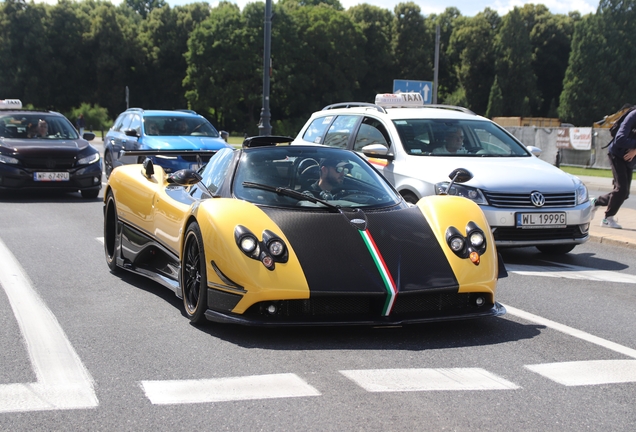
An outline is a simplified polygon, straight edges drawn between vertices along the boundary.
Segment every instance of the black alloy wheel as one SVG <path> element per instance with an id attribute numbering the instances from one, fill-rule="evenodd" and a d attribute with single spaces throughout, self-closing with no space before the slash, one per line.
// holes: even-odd
<path id="1" fill-rule="evenodd" d="M 104 156 L 104 169 L 106 177 L 107 178 L 109 178 L 113 170 L 113 159 L 111 151 L 107 151 Z"/>
<path id="2" fill-rule="evenodd" d="M 112 192 L 110 190 L 107 196 L 104 214 L 104 246 L 106 259 L 108 267 L 113 273 L 117 272 L 118 268 L 116 264 L 117 242 L 117 213 L 115 200 Z"/>
<path id="3" fill-rule="evenodd" d="M 184 306 L 186 314 L 193 324 L 197 324 L 202 322 L 205 318 L 205 312 L 207 308 L 207 279 L 205 255 L 202 237 L 200 229 L 196 222 L 192 222 L 188 227 L 185 236 L 184 248 L 182 256 L 181 271 L 181 281 L 182 285 Z"/>

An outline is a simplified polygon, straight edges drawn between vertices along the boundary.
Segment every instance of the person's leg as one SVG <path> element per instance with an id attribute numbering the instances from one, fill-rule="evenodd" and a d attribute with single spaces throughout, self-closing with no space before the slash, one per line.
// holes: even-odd
<path id="1" fill-rule="evenodd" d="M 610 161 L 614 178 L 614 190 L 608 194 L 608 198 L 607 208 L 605 214 L 605 218 L 611 217 L 615 216 L 623 203 L 629 194 L 629 189 L 631 182 L 631 170 L 626 162 L 620 157 L 610 155 Z"/>

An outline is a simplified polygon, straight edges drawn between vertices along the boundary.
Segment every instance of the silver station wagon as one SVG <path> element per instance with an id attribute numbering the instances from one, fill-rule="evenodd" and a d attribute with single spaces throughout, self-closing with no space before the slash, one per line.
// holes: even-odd
<path id="1" fill-rule="evenodd" d="M 331 105 L 312 115 L 292 144 L 312 144 L 351 149 L 363 153 L 374 166 L 390 181 L 407 202 L 415 203 L 423 196 L 444 193 L 449 184 L 448 173 L 457 168 L 465 168 L 474 175 L 467 183 L 453 184 L 449 193 L 466 197 L 478 203 L 486 216 L 498 247 L 537 247 L 542 253 L 563 254 L 588 240 L 592 210 L 586 186 L 579 179 L 536 157 L 541 149 L 525 146 L 499 125 L 464 108 L 439 105 L 424 105 L 419 93 L 377 94 L 375 103 L 350 102 Z"/>

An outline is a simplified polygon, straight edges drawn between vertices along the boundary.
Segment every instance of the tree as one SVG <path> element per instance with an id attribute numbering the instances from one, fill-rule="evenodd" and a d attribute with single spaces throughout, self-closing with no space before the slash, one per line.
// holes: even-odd
<path id="1" fill-rule="evenodd" d="M 536 78 L 532 70 L 531 63 L 532 56 L 529 33 L 519 8 L 517 6 L 503 18 L 501 27 L 494 40 L 496 73 L 503 100 L 503 116 L 520 116 L 525 97 L 528 97 L 530 105 L 533 111 L 540 101 L 536 88 Z"/>
<path id="2" fill-rule="evenodd" d="M 376 94 L 381 93 L 391 92 L 393 80 L 396 76 L 395 63 L 391 49 L 391 28 L 393 17 L 390 11 L 366 4 L 359 4 L 348 9 L 347 13 L 359 28 L 364 36 L 363 57 L 360 61 L 364 66 L 364 70 L 361 70 L 360 87 L 354 91 L 354 100 L 373 101 Z"/>
<path id="3" fill-rule="evenodd" d="M 606 115 L 615 112 L 626 102 L 633 103 L 636 98 L 636 81 L 633 76 L 636 60 L 636 45 L 631 36 L 633 32 L 633 24 L 636 19 L 636 0 L 601 0 L 596 14 L 584 16 L 575 26 L 572 42 L 572 50 L 565 76 L 563 91 L 560 96 L 559 117 L 564 121 L 580 125 L 589 125 Z"/>
<path id="4" fill-rule="evenodd" d="M 411 2 L 397 4 L 394 9 L 393 48 L 395 59 L 398 66 L 396 78 L 414 80 L 431 80 L 433 76 L 434 56 L 434 35 L 426 25 L 419 6 Z"/>
<path id="5" fill-rule="evenodd" d="M 136 12 L 140 14 L 142 18 L 146 19 L 153 10 L 164 7 L 168 4 L 163 0 L 125 0 L 124 4 L 129 7 Z"/>
<path id="6" fill-rule="evenodd" d="M 492 27 L 490 22 L 485 14 L 481 13 L 471 18 L 462 17 L 456 21 L 454 30 L 449 42 L 448 53 L 449 61 L 454 65 L 453 70 L 466 101 L 466 106 L 477 113 L 482 115 L 486 112 L 495 73 L 495 59 L 493 45 L 495 31 Z"/>

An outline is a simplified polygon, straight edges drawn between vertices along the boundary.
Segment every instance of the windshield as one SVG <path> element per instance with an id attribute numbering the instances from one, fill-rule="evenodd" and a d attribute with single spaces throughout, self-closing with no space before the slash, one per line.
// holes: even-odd
<path id="1" fill-rule="evenodd" d="M 504 130 L 491 121 L 467 120 L 432 119 L 401 119 L 394 122 L 404 149 L 408 154 L 418 156 L 451 156 L 474 157 L 530 157 L 531 155 L 526 149 Z"/>
<path id="2" fill-rule="evenodd" d="M 234 196 L 258 204 L 285 207 L 310 207 L 325 208 L 327 204 L 332 206 L 365 208 L 372 207 L 382 207 L 396 204 L 401 200 L 387 182 L 362 159 L 356 153 L 330 148 L 291 146 L 248 149 L 244 150 L 237 168 L 233 185 Z"/>
<path id="3" fill-rule="evenodd" d="M 78 139 L 78 133 L 69 121 L 64 116 L 42 113 L 19 112 L 0 116 L 0 136 L 6 138 L 60 140 L 69 139 Z"/>
<path id="4" fill-rule="evenodd" d="M 209 121 L 202 117 L 196 116 L 144 116 L 144 131 L 146 135 L 155 136 L 194 136 L 219 137 L 219 133 L 212 125 Z"/>

